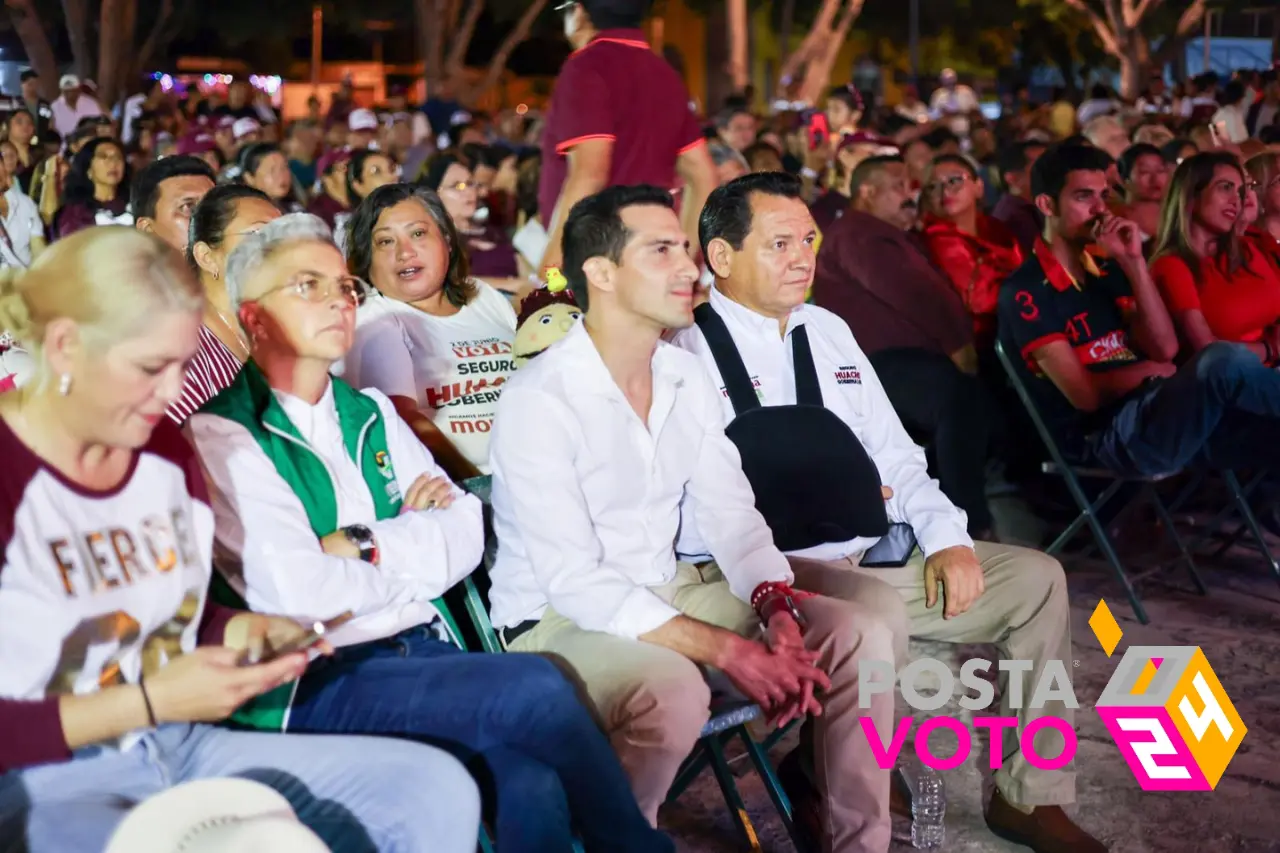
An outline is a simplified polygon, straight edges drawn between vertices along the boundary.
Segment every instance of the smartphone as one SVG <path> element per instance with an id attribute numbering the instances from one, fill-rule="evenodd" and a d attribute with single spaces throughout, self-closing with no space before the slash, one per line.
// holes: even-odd
<path id="1" fill-rule="evenodd" d="M 858 565 L 867 568 L 899 568 L 906 565 L 917 547 L 917 540 L 911 525 L 904 523 L 892 523 L 887 533 L 863 555 Z"/>
<path id="2" fill-rule="evenodd" d="M 816 150 L 824 144 L 829 137 L 830 131 L 826 115 L 822 112 L 815 112 L 810 118 L 808 123 L 809 145 L 810 150 Z"/>
<path id="3" fill-rule="evenodd" d="M 349 610 L 327 621 L 315 621 L 307 632 L 297 639 L 278 648 L 266 650 L 262 656 L 256 660 L 252 659 L 249 650 L 245 650 L 239 662 L 241 666 L 268 663 L 287 655 L 312 648 L 321 642 L 326 635 L 354 619 L 354 614 Z"/>

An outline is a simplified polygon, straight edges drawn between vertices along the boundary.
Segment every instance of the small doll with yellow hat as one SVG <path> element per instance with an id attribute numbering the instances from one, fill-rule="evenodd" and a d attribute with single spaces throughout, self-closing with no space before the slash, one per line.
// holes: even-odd
<path id="1" fill-rule="evenodd" d="M 583 314 L 572 292 L 567 289 L 567 281 L 559 269 L 553 268 L 547 271 L 547 287 L 534 290 L 525 297 L 520 306 L 517 319 L 517 329 L 513 345 L 513 362 L 517 369 L 564 337 Z"/>

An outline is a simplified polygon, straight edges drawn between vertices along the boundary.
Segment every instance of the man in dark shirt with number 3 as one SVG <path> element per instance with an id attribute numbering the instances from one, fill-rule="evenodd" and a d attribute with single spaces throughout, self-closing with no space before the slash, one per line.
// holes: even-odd
<path id="1" fill-rule="evenodd" d="M 1172 363 L 1179 346 L 1174 326 L 1149 275 L 1136 225 L 1108 213 L 1107 155 L 1091 146 L 1063 145 L 1047 150 L 1032 168 L 1032 193 L 1047 222 L 1028 262 L 1005 281 L 1000 294 L 1000 339 L 1050 428 L 1070 456 L 1126 474 L 1154 475 L 1201 463 L 1225 468 L 1280 463 L 1280 444 L 1273 438 L 1280 425 L 1280 374 L 1241 345 L 1219 342 L 1207 347 L 1179 369 Z M 1100 262 L 1085 251 L 1096 244 L 1109 258 Z"/>

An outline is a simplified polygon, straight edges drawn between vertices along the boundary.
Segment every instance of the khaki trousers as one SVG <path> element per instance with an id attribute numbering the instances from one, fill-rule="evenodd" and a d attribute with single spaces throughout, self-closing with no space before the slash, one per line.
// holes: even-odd
<path id="1" fill-rule="evenodd" d="M 906 566 L 896 569 L 864 569 L 852 558 L 827 563 L 790 558 L 798 583 L 803 577 L 805 588 L 835 598 L 884 603 L 885 590 L 892 591 L 906 620 L 909 637 L 943 642 L 995 644 L 1000 660 L 1032 660 L 1032 670 L 1023 675 L 1023 703 L 1027 703 L 1049 660 L 1062 660 L 1070 674 L 1071 646 L 1068 598 L 1064 573 L 1058 560 L 1036 550 L 979 541 L 974 548 L 984 571 L 985 592 L 968 611 L 952 619 L 943 619 L 943 602 L 939 600 L 932 609 L 925 607 L 924 556 L 917 551 Z M 1019 738 L 1011 730 L 1003 733 L 1003 761 L 994 781 L 1007 801 L 1028 806 L 1071 804 L 1075 798 L 1075 775 L 1070 766 L 1058 771 L 1040 770 L 1027 763 L 1019 748 Z M 855 757 L 838 772 L 864 777 L 861 787 L 874 790 L 874 803 L 849 805 L 869 812 L 868 818 L 883 823 L 883 834 L 875 835 L 879 846 L 850 849 L 884 852 L 889 844 L 889 775 L 877 767 L 867 742 L 861 739 Z M 1072 724 L 1074 712 L 1062 702 L 1047 702 L 1042 709 L 1011 710 L 1007 680 L 1001 672 L 1001 716 L 1017 716 L 1020 732 L 1041 716 L 1057 716 Z M 1046 727 L 1034 738 L 1039 756 L 1058 756 L 1065 746 L 1058 730 Z M 892 718 L 884 729 L 875 717 L 882 743 L 888 743 L 892 735 Z"/>
<path id="2" fill-rule="evenodd" d="M 546 653 L 560 658 L 575 670 L 600 715 L 645 815 L 656 825 L 657 813 L 683 760 L 688 756 L 709 716 L 710 691 L 704 670 L 680 654 L 656 645 L 583 630 L 549 609 L 537 625 L 511 643 L 511 650 Z M 832 690 L 823 696 L 824 712 L 812 726 L 819 782 L 831 810 L 823 846 L 827 853 L 883 853 L 889 845 L 888 775 L 849 771 L 868 754 L 858 721 L 859 713 L 870 714 L 885 731 L 892 725 L 893 694 L 879 694 L 869 712 L 858 709 L 858 664 L 861 659 L 892 660 L 906 652 L 905 616 L 900 598 L 886 585 L 881 601 L 843 600 L 819 594 L 798 603 L 807 622 L 806 645 L 820 653 L 818 665 L 831 677 Z M 747 636 L 759 634 L 758 621 L 749 606 L 734 596 L 716 566 L 679 565 L 674 581 L 653 591 L 686 615 Z M 807 580 L 849 571 L 817 565 L 805 568 L 805 579 L 796 584 L 804 589 Z"/>

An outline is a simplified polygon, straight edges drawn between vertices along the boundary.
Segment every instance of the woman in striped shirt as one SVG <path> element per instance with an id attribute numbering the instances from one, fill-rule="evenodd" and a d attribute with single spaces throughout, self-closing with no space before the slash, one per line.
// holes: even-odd
<path id="1" fill-rule="evenodd" d="M 279 208 L 261 191 L 242 185 L 217 185 L 205 195 L 191 216 L 187 260 L 197 270 L 206 299 L 202 325 L 199 332 L 199 349 L 187 368 L 181 395 L 169 408 L 168 416 L 179 425 L 235 379 L 248 356 L 248 342 L 240 325 L 230 309 L 224 279 L 225 261 L 242 239 L 281 215 Z"/>

